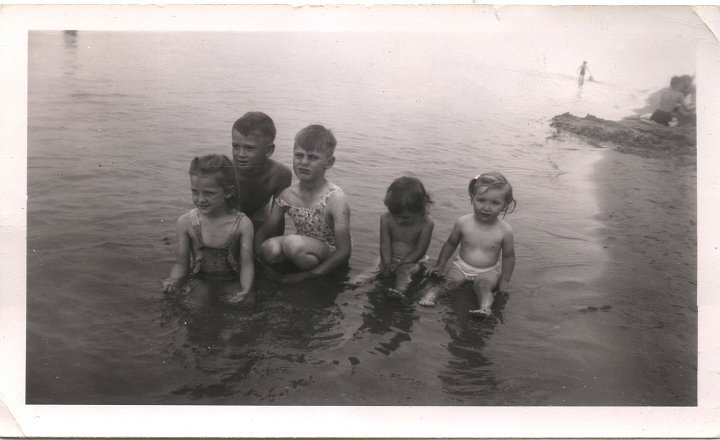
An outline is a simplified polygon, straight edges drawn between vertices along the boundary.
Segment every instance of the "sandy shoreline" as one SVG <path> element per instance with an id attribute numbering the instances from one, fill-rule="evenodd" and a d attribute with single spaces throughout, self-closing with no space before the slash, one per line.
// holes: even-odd
<path id="1" fill-rule="evenodd" d="M 610 294 L 612 313 L 607 313 L 608 330 L 614 332 L 618 347 L 623 347 L 620 358 L 628 361 L 622 368 L 627 374 L 625 381 L 636 381 L 635 386 L 648 380 L 646 372 L 653 371 L 665 378 L 664 382 L 641 387 L 650 390 L 643 398 L 645 405 L 697 405 L 697 245 L 696 158 L 693 154 L 668 155 L 666 151 L 644 150 L 641 155 L 628 153 L 621 147 L 606 149 L 603 157 L 596 165 L 592 177 L 596 184 L 601 213 L 598 219 L 605 227 L 599 232 L 603 247 L 610 256 L 599 281 Z M 651 354 L 654 362 L 649 361 L 644 354 Z M 634 353 L 627 347 L 635 347 Z"/>

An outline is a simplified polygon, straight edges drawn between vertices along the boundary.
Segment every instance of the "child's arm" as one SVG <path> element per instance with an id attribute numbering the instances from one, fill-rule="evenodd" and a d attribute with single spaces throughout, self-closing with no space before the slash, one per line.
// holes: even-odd
<path id="1" fill-rule="evenodd" d="M 392 260 L 392 239 L 389 224 L 387 218 L 388 214 L 383 214 L 380 218 L 380 250 L 381 264 L 384 275 L 389 275 L 389 271 Z"/>
<path id="2" fill-rule="evenodd" d="M 177 240 L 176 259 L 167 278 L 162 283 L 162 290 L 167 293 L 174 293 L 178 283 L 186 276 L 188 272 L 190 253 L 190 239 L 188 233 L 188 220 L 184 215 L 178 219 L 176 228 L 177 236 Z"/>
<path id="3" fill-rule="evenodd" d="M 503 239 L 502 248 L 501 276 L 498 285 L 498 290 L 500 293 L 504 293 L 508 292 L 508 287 L 515 265 L 514 242 L 514 235 L 512 230 L 508 225 L 508 228 Z"/>
<path id="4" fill-rule="evenodd" d="M 254 257 L 252 251 L 254 230 L 252 223 L 248 217 L 244 217 L 240 222 L 241 242 L 239 251 L 240 271 L 240 278 L 241 290 L 239 294 L 244 295 L 252 290 L 254 279 Z"/>
<path id="5" fill-rule="evenodd" d="M 399 264 L 408 263 L 415 263 L 425 256 L 431 240 L 434 224 L 432 220 L 428 217 L 422 227 L 417 241 L 413 250 L 405 256 Z"/>
<path id="6" fill-rule="evenodd" d="M 266 220 L 256 233 L 253 241 L 255 253 L 259 254 L 260 247 L 267 238 L 275 236 L 273 235 L 280 226 L 283 225 L 284 215 L 285 210 L 274 201 L 270 214 Z"/>
<path id="7" fill-rule="evenodd" d="M 460 220 L 457 220 L 449 237 L 443 245 L 435 266 L 430 271 L 431 273 L 440 274 L 442 273 L 448 260 L 454 253 L 462 237 Z"/>

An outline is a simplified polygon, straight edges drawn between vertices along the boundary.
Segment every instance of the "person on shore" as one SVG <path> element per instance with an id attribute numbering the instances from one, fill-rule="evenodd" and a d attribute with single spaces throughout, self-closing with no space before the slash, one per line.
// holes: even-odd
<path id="1" fill-rule="evenodd" d="M 267 114 L 257 111 L 253 111 L 245 114 L 234 123 L 231 130 L 232 142 L 232 155 L 235 167 L 236 183 L 240 210 L 250 218 L 256 231 L 258 231 L 269 215 L 272 205 L 272 200 L 291 184 L 292 174 L 289 168 L 271 159 L 275 149 L 274 141 L 276 133 L 276 129 L 273 121 Z M 271 236 L 282 235 L 284 228 L 284 220 L 277 225 L 277 230 L 270 232 Z"/>
<path id="2" fill-rule="evenodd" d="M 482 317 L 491 316 L 491 307 L 494 301 L 494 291 L 506 294 L 515 263 L 513 228 L 498 216 L 514 211 L 516 203 L 513 197 L 512 187 L 505 177 L 497 172 L 488 172 L 475 177 L 469 182 L 468 191 L 473 209 L 473 213 L 462 216 L 457 220 L 449 237 L 443 246 L 435 266 L 430 271 L 431 275 L 445 276 L 446 282 L 445 286 L 430 288 L 420 301 L 420 306 L 435 307 L 437 297 L 445 291 L 457 289 L 464 281 L 471 281 L 480 308 L 468 311 L 471 315 Z M 446 274 L 445 266 L 459 244 L 461 249 Z"/>
<path id="3" fill-rule="evenodd" d="M 677 117 L 679 126 L 688 125 L 696 122 L 696 87 L 694 81 L 694 77 L 690 75 L 683 75 L 680 77 L 682 84 L 680 88 L 684 96 L 682 106 L 677 108 L 675 115 Z"/>
<path id="4" fill-rule="evenodd" d="M 310 125 L 296 134 L 293 152 L 293 170 L 299 181 L 282 191 L 276 199 L 269 217 L 257 233 L 255 239 L 255 249 L 261 259 L 268 263 L 273 264 L 289 261 L 303 271 L 282 277 L 281 281 L 289 283 L 297 282 L 308 278 L 327 274 L 347 263 L 351 253 L 350 216 L 350 206 L 342 189 L 325 178 L 326 171 L 332 167 L 335 161 L 334 152 L 337 142 L 332 132 L 321 125 Z M 286 212 L 292 220 L 297 232 L 293 234 L 268 238 L 268 231 L 274 231 Z"/>
<path id="5" fill-rule="evenodd" d="M 217 285 L 221 285 L 224 293 L 221 299 L 230 304 L 239 304 L 252 305 L 254 298 L 253 286 L 254 276 L 254 260 L 252 255 L 253 233 L 253 225 L 246 215 L 239 211 L 232 163 L 229 158 L 223 155 L 206 155 L 192 160 L 189 170 L 192 199 L 195 208 L 179 217 L 177 224 L 177 245 L 176 260 L 170 271 L 169 275 L 162 283 L 162 290 L 167 293 L 179 293 L 179 286 L 189 273 Z"/>
<path id="6" fill-rule="evenodd" d="M 684 101 L 685 95 L 682 91 L 684 86 L 683 79 L 677 76 L 672 76 L 670 83 L 670 88 L 665 91 L 661 96 L 658 108 L 651 114 L 650 119 L 661 125 L 669 126 L 674 116 L 680 112 L 689 112 L 690 108 L 686 107 Z"/>
<path id="7" fill-rule="evenodd" d="M 582 65 L 577 69 L 578 77 L 578 85 L 582 86 L 584 84 L 585 74 L 589 74 L 589 68 L 587 65 L 587 61 L 583 61 Z"/>
<path id="8" fill-rule="evenodd" d="M 434 224 L 428 213 L 428 208 L 433 202 L 419 179 L 405 176 L 394 180 L 387 190 L 384 203 L 388 211 L 382 214 L 380 220 L 380 238 L 381 274 L 385 277 L 395 276 L 393 295 L 402 298 L 410 284 L 413 276 L 422 271 L 428 258 L 426 254 L 431 238 Z"/>

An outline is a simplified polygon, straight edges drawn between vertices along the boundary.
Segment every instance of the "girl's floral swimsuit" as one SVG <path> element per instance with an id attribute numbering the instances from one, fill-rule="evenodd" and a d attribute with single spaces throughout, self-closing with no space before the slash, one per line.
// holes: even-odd
<path id="1" fill-rule="evenodd" d="M 331 188 L 310 208 L 291 205 L 281 198 L 277 198 L 276 202 L 280 207 L 285 208 L 287 213 L 293 221 L 298 235 L 308 236 L 321 241 L 327 245 L 333 254 L 336 250 L 336 238 L 333 230 L 326 220 L 326 206 L 328 201 L 333 195 L 342 190 L 336 186 Z"/>
<path id="2" fill-rule="evenodd" d="M 205 246 L 202 238 L 200 220 L 199 214 L 197 209 L 190 210 L 191 233 L 191 269 L 193 274 L 199 274 L 205 277 L 215 279 L 231 279 L 235 280 L 238 278 L 239 270 L 238 264 L 234 256 L 237 255 L 241 236 L 240 229 L 240 223 L 245 214 L 238 212 L 235 213 L 236 217 L 232 230 L 223 248 L 216 248 Z"/>

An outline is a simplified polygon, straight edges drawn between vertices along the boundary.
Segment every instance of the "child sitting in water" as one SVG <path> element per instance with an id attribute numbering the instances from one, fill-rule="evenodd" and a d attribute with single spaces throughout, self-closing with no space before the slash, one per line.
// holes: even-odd
<path id="1" fill-rule="evenodd" d="M 301 130 L 296 136 L 293 153 L 293 170 L 299 180 L 283 191 L 276 199 L 269 217 L 256 235 L 255 246 L 257 252 L 264 261 L 272 264 L 289 261 L 303 271 L 285 276 L 280 281 L 291 283 L 312 277 L 326 274 L 347 263 L 351 253 L 350 218 L 350 208 L 344 192 L 337 186 L 328 181 L 325 176 L 326 171 L 332 167 L 335 161 L 334 152 L 337 142 L 331 131 L 320 125 L 311 125 Z M 286 212 L 294 223 L 297 233 L 266 239 L 268 235 L 284 217 Z"/>
<path id="2" fill-rule="evenodd" d="M 670 82 L 670 88 L 661 95 L 660 102 L 657 109 L 651 114 L 650 119 L 662 125 L 669 126 L 670 121 L 671 122 L 676 111 L 690 112 L 690 109 L 686 107 L 684 101 L 685 95 L 682 90 L 684 86 L 684 82 L 681 77 L 673 76 Z"/>
<path id="3" fill-rule="evenodd" d="M 446 275 L 447 283 L 446 289 L 454 289 L 466 281 L 472 281 L 479 305 L 478 309 L 469 311 L 470 314 L 481 317 L 489 317 L 494 299 L 493 289 L 505 294 L 515 265 L 513 230 L 506 222 L 498 217 L 514 210 L 515 204 L 511 185 L 501 173 L 491 172 L 474 177 L 470 182 L 468 189 L 474 213 L 462 216 L 457 220 L 449 237 L 442 248 L 436 264 L 429 272 L 438 276 L 444 272 L 446 263 L 460 243 L 460 251 Z M 435 305 L 439 290 L 433 288 L 420 300 L 420 305 L 431 307 Z"/>
<path id="4" fill-rule="evenodd" d="M 168 277 L 162 283 L 162 290 L 168 294 L 178 291 L 178 284 L 187 276 L 189 271 L 203 279 L 211 281 L 235 281 L 235 283 L 222 283 L 230 293 L 223 298 L 227 303 L 252 305 L 254 298 L 252 287 L 254 279 L 254 266 L 252 253 L 253 227 L 251 221 L 238 210 L 238 204 L 235 193 L 235 180 L 232 162 L 226 156 L 213 154 L 194 158 L 189 169 L 192 197 L 195 208 L 180 217 L 177 222 L 177 257 Z"/>
<path id="5" fill-rule="evenodd" d="M 420 180 L 413 177 L 401 177 L 392 182 L 387 191 L 384 203 L 389 211 L 382 214 L 380 221 L 380 244 L 381 266 L 382 275 L 387 277 L 394 274 L 395 280 L 393 293 L 399 297 L 403 297 L 414 275 L 423 269 L 423 264 L 427 259 L 426 253 L 429 246 L 434 225 L 432 220 L 428 215 L 428 206 L 433 203 Z"/>

